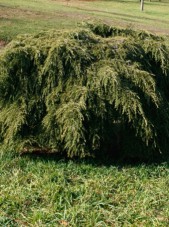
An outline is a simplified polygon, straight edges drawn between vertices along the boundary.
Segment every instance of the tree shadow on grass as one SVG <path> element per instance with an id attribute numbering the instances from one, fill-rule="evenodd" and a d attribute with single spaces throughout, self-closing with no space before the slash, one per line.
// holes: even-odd
<path id="1" fill-rule="evenodd" d="M 137 166 L 144 165 L 148 166 L 153 165 L 160 165 L 165 163 L 169 168 L 169 155 L 152 157 L 151 158 L 141 157 L 143 158 L 137 157 L 122 157 L 124 158 L 118 157 L 113 157 L 109 155 L 97 155 L 94 157 L 78 158 L 80 157 L 68 158 L 63 154 L 55 153 L 25 153 L 20 157 L 26 157 L 32 160 L 38 160 L 46 162 L 55 161 L 56 163 L 58 162 L 69 163 L 70 160 L 76 164 L 87 164 L 99 167 L 104 166 L 108 167 L 112 166 L 116 166 L 120 168 L 122 167 L 129 166 Z"/>

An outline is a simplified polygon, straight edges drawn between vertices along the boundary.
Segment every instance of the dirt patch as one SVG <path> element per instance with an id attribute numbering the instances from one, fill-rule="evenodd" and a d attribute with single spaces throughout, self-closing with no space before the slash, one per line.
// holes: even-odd
<path id="1" fill-rule="evenodd" d="M 48 12 L 32 11 L 20 8 L 8 7 L 4 10 L 0 8 L 0 19 L 11 20 L 17 19 L 22 20 L 33 20 L 37 19 L 41 20 L 55 19 L 59 18 L 59 19 L 63 17 L 64 18 L 66 17 L 84 19 L 88 17 L 88 14 L 84 15 L 80 13 L 68 12 L 61 12 L 58 10 L 56 10 L 52 12 Z"/>
<path id="2" fill-rule="evenodd" d="M 2 52 L 4 48 L 7 44 L 4 40 L 0 40 L 0 54 Z"/>
<path id="3" fill-rule="evenodd" d="M 24 9 L 22 9 L 11 7 L 6 7 L 5 10 L 1 8 L 0 9 L 0 18 L 3 19 L 15 19 L 13 18 L 18 19 L 16 18 L 23 19 L 33 19 L 31 18 L 35 19 L 43 17 L 45 13 L 40 12 L 36 11 L 32 11 Z"/>
<path id="4" fill-rule="evenodd" d="M 6 43 L 5 41 L 1 40 L 0 41 L 0 48 L 1 48 L 5 47 Z"/>

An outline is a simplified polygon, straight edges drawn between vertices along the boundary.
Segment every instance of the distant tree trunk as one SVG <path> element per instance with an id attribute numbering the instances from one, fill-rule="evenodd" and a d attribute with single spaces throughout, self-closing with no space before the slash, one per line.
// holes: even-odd
<path id="1" fill-rule="evenodd" d="M 144 9 L 144 0 L 140 0 L 141 4 L 141 8 L 140 8 L 142 12 Z"/>

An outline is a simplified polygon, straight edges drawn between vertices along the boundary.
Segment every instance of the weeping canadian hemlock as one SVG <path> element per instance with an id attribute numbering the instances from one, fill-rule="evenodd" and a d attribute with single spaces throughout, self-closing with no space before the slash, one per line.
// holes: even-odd
<path id="1" fill-rule="evenodd" d="M 145 32 L 138 32 L 128 29 L 119 29 L 103 24 L 89 24 L 85 27 L 69 31 L 55 31 L 43 32 L 33 36 L 29 35 L 21 36 L 10 43 L 0 57 L 0 136 L 1 146 L 12 147 L 21 151 L 35 149 L 43 149 L 47 151 L 55 150 L 59 152 L 64 152 L 70 157 L 76 156 L 83 157 L 87 155 L 92 155 L 96 152 L 117 151 L 122 151 L 130 155 L 136 155 L 162 153 L 168 152 L 169 148 L 169 52 L 164 39 Z"/>

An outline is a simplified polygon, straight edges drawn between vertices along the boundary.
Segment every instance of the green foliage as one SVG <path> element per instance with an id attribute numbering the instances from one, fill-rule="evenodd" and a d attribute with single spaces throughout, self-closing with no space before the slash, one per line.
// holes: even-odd
<path id="1" fill-rule="evenodd" d="M 169 63 L 169 49 L 162 38 L 145 32 L 137 32 L 130 29 L 122 29 L 114 28 L 104 24 L 87 24 L 85 27 L 70 31 L 54 31 L 45 32 L 34 35 L 20 36 L 9 44 L 0 59 L 0 136 L 2 146 L 11 146 L 21 151 L 39 148 L 64 152 L 70 157 L 92 155 L 96 152 L 105 151 L 122 151 L 133 156 L 137 151 L 137 155 L 161 153 L 166 153 L 169 147 L 169 113 L 168 109 Z"/>

